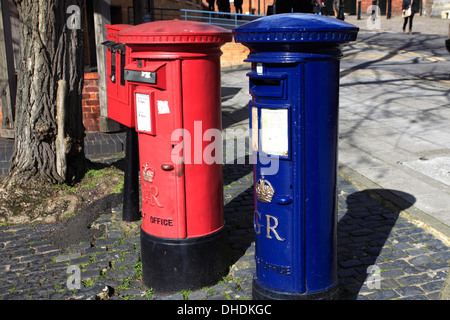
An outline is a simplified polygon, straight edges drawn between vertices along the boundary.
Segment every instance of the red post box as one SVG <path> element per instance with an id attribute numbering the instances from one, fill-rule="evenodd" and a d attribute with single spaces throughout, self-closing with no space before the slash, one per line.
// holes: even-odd
<path id="1" fill-rule="evenodd" d="M 125 68 L 125 78 L 131 87 L 132 101 L 135 111 L 140 153 L 142 215 L 141 240 L 141 255 L 143 266 L 143 280 L 145 285 L 161 292 L 173 292 L 185 289 L 196 289 L 214 283 L 226 274 L 225 233 L 224 228 L 222 163 L 203 160 L 203 153 L 211 142 L 206 138 L 208 130 L 221 130 L 220 59 L 222 45 L 233 38 L 229 30 L 199 22 L 171 20 L 146 23 L 119 31 L 119 40 L 131 49 L 130 62 Z"/>
<path id="2" fill-rule="evenodd" d="M 128 127 L 133 128 L 135 125 L 135 121 L 134 110 L 130 102 L 130 89 L 128 83 L 125 81 L 124 66 L 129 63 L 130 49 L 126 48 L 125 44 L 119 42 L 118 37 L 118 32 L 132 26 L 125 24 L 116 24 L 114 25 L 106 25 L 107 35 L 107 40 L 103 44 L 108 48 L 107 55 L 107 86 L 108 108 L 108 117 Z"/>

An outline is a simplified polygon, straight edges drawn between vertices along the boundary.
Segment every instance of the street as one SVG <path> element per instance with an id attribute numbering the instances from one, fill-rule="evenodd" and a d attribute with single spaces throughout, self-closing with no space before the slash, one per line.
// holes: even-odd
<path id="1" fill-rule="evenodd" d="M 348 45 L 344 48 L 344 58 L 341 62 L 341 69 L 346 70 L 344 76 L 358 69 L 368 69 L 389 72 L 411 78 L 418 78 L 430 80 L 450 80 L 450 54 L 445 47 L 445 41 L 448 37 L 449 20 L 426 17 L 415 14 L 412 31 L 412 35 L 402 33 L 403 19 L 399 16 L 394 16 L 389 20 L 385 16 L 377 17 L 377 24 L 372 24 L 371 16 L 363 16 L 360 21 L 354 16 L 346 16 L 345 21 L 360 28 L 356 42 Z"/>
<path id="2" fill-rule="evenodd" d="M 445 42 L 446 36 L 433 34 L 415 34 L 411 36 L 400 33 L 381 32 L 381 33 L 370 31 L 361 30 L 358 35 L 357 42 L 349 45 L 344 50 L 344 58 L 341 63 L 341 68 L 346 70 L 344 75 L 348 74 L 355 70 L 362 69 L 381 70 L 398 74 L 406 77 L 419 78 L 431 80 L 439 80 L 450 81 L 450 55 L 445 47 Z"/>

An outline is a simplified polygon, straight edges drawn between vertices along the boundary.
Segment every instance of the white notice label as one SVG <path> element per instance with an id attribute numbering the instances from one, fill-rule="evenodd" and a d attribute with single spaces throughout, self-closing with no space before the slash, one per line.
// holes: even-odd
<path id="1" fill-rule="evenodd" d="M 170 113 L 168 101 L 159 101 L 158 99 L 157 104 L 158 114 L 168 114 Z"/>
<path id="2" fill-rule="evenodd" d="M 258 110 L 256 107 L 252 107 L 252 132 L 251 130 L 252 135 L 251 139 L 252 145 L 252 150 L 257 151 L 258 151 Z"/>
<path id="3" fill-rule="evenodd" d="M 269 154 L 284 156 L 288 156 L 288 145 L 289 141 L 288 134 L 288 109 L 277 109 L 261 108 L 261 127 L 260 131 L 261 145 L 262 152 Z"/>
<path id="4" fill-rule="evenodd" d="M 263 74 L 263 64 L 261 63 L 257 63 L 256 68 L 257 75 L 258 74 Z"/>
<path id="5" fill-rule="evenodd" d="M 140 131 L 144 131 L 151 132 L 152 128 L 151 127 L 151 119 L 150 102 L 150 98 L 148 94 L 146 94 L 136 93 L 136 102 L 137 124 L 137 129 Z"/>

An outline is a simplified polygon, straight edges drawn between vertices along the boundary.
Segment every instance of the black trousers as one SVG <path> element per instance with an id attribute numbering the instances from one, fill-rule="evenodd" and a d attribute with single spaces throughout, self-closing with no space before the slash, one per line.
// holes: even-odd
<path id="1" fill-rule="evenodd" d="M 414 14 L 411 14 L 411 16 L 407 17 L 404 18 L 403 29 L 404 31 L 408 22 L 409 19 L 409 28 L 410 32 L 412 30 L 413 18 Z"/>

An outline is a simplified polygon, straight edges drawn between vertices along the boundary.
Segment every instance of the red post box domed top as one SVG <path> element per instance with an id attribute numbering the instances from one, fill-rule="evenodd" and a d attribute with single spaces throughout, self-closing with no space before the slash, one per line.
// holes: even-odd
<path id="1" fill-rule="evenodd" d="M 119 37 L 121 42 L 127 44 L 176 44 L 223 43 L 232 41 L 232 35 L 231 31 L 217 26 L 205 23 L 192 21 L 185 21 L 174 19 L 176 20 L 168 20 L 145 23 L 127 28 L 119 32 Z"/>

